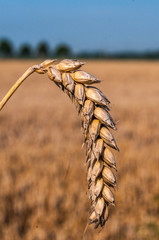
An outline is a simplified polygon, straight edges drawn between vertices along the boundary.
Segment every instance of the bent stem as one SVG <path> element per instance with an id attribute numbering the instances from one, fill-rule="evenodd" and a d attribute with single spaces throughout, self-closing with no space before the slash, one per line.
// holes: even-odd
<path id="1" fill-rule="evenodd" d="M 2 109 L 7 102 L 13 94 L 22 83 L 23 81 L 33 73 L 36 71 L 36 67 L 34 66 L 27 69 L 27 70 L 17 81 L 11 88 L 8 92 L 4 97 L 0 103 L 0 110 L 2 110 Z"/>
<path id="2" fill-rule="evenodd" d="M 36 72 L 40 74 L 43 74 L 47 72 L 47 67 L 48 67 L 53 64 L 56 60 L 57 59 L 48 59 L 46 60 L 40 64 L 35 65 L 29 68 L 26 71 L 17 81 L 8 92 L 5 96 L 0 103 L 0 110 L 2 110 L 2 109 L 7 102 L 13 94 L 26 78 L 30 76 L 32 73 Z"/>

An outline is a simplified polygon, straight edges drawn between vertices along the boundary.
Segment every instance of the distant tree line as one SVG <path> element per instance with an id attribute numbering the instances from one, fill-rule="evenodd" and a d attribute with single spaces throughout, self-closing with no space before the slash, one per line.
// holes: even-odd
<path id="1" fill-rule="evenodd" d="M 105 59 L 153 59 L 151 60 L 159 59 L 159 51 L 135 52 L 130 51 L 124 52 L 113 53 L 103 52 L 95 51 L 97 52 L 81 52 L 77 54 L 74 54 L 71 49 L 68 45 L 64 43 L 57 45 L 57 47 L 53 50 L 50 49 L 50 47 L 47 42 L 41 42 L 34 48 L 29 44 L 22 44 L 17 51 L 15 49 L 11 41 L 7 39 L 0 39 L 0 57 L 3 58 L 42 58 L 55 57 L 59 58 L 66 57 L 86 58 Z"/>
<path id="2" fill-rule="evenodd" d="M 55 57 L 70 57 L 72 54 L 71 48 L 66 44 L 60 44 L 53 50 L 51 50 L 47 42 L 41 42 L 36 46 L 38 47 L 34 48 L 29 44 L 22 44 L 17 51 L 16 49 L 15 51 L 13 44 L 7 39 L 0 39 L 0 57 L 4 57 L 11 58 L 9 57 L 26 58 L 35 58 L 40 57 L 38 58 Z"/>

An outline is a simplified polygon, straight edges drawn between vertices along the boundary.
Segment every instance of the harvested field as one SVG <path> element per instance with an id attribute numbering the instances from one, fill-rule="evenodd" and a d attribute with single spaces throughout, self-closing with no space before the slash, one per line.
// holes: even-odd
<path id="1" fill-rule="evenodd" d="M 87 194 L 86 169 L 85 162 L 85 149 L 81 149 L 83 138 L 80 128 L 80 121 L 75 108 L 68 97 L 51 81 L 44 75 L 34 74 L 25 81 L 0 113 L 0 239 L 7 240 L 69 240 L 82 239 L 84 230 L 88 220 L 90 204 Z M 159 62 L 129 61 L 87 61 L 86 65 L 82 69 L 103 80 L 98 86 L 112 103 L 111 114 L 115 121 L 121 120 L 117 125 L 118 129 L 114 134 L 120 150 L 120 154 L 114 151 L 118 170 L 117 177 L 118 189 L 115 193 L 116 207 L 110 208 L 110 217 L 101 233 L 90 225 L 83 238 L 87 240 L 127 240 L 147 240 L 151 239 L 155 240 L 159 239 L 159 146 L 159 129 L 158 125 L 159 113 L 158 109 L 159 103 Z M 39 62 L 30 61 L 0 60 L 0 100 L 27 68 Z"/>

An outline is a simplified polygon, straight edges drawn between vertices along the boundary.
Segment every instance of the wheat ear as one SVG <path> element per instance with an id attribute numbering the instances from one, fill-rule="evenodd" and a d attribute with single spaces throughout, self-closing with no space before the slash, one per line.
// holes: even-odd
<path id="1" fill-rule="evenodd" d="M 87 178 L 89 193 L 89 197 L 91 201 L 91 208 L 89 218 L 89 224 L 94 223 L 94 229 L 99 226 L 103 227 L 108 218 L 108 206 L 115 204 L 114 196 L 112 191 L 117 185 L 115 176 L 112 170 L 113 169 L 117 170 L 114 156 L 109 147 L 118 151 L 119 150 L 112 134 L 109 129 L 116 130 L 116 126 L 109 112 L 110 101 L 106 97 L 98 88 L 90 86 L 90 84 L 101 82 L 97 78 L 86 72 L 78 69 L 85 63 L 83 63 L 77 60 L 65 59 L 56 64 L 55 65 L 55 60 L 47 60 L 40 64 L 29 68 L 15 84 L 0 103 L 0 111 L 11 96 L 25 79 L 30 75 L 35 72 L 43 74 L 43 73 L 47 73 L 50 79 L 68 95 L 75 105 L 78 112 L 81 118 L 82 128 L 84 136 L 84 143 L 86 146 Z"/>

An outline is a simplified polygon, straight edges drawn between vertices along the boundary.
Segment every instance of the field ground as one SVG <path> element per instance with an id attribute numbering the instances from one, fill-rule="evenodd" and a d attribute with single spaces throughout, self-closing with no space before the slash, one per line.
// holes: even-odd
<path id="1" fill-rule="evenodd" d="M 82 239 L 84 229 L 87 223 L 90 204 L 87 193 L 85 157 L 85 149 L 81 149 L 82 141 L 82 134 L 80 130 L 80 121 L 74 106 L 66 95 L 44 75 L 34 74 L 27 80 L 23 84 L 8 103 L 0 114 L 0 239 L 7 240 L 69 240 Z M 118 170 L 117 176 L 118 188 L 115 192 L 116 206 L 110 209 L 110 217 L 101 233 L 90 226 L 84 236 L 84 240 L 127 240 L 155 240 L 159 239 L 159 114 L 159 62 L 125 61 L 88 61 L 83 69 L 103 80 L 99 87 L 112 103 L 111 114 L 115 121 L 121 120 L 118 124 L 118 131 L 114 135 L 120 149 L 120 153 L 115 153 Z M 28 61 L 4 61 L 0 60 L 0 98 L 2 98 L 12 85 L 27 68 L 38 62 Z"/>

